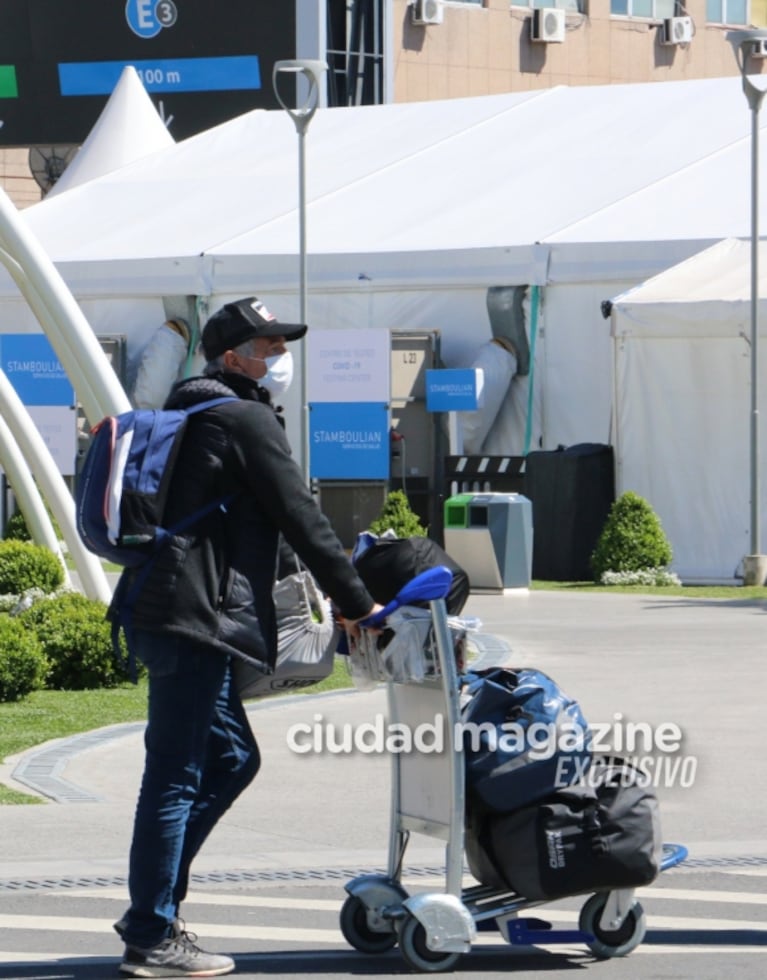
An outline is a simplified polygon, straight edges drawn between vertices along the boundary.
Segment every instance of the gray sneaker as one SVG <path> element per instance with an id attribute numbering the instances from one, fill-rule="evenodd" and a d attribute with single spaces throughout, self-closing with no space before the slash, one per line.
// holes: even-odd
<path id="1" fill-rule="evenodd" d="M 213 977 L 227 974 L 235 970 L 235 962 L 231 957 L 206 952 L 200 949 L 195 943 L 196 936 L 182 931 L 150 949 L 142 949 L 126 946 L 125 954 L 119 969 L 122 974 L 142 978 L 187 977 Z"/>

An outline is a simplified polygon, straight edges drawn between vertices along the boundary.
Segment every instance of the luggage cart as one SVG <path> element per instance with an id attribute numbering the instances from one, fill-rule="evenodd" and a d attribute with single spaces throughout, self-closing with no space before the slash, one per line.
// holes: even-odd
<path id="1" fill-rule="evenodd" d="M 375 955 L 397 946 L 410 968 L 421 972 L 450 971 L 474 943 L 478 929 L 497 929 L 512 946 L 584 942 L 598 958 L 625 956 L 645 938 L 645 914 L 632 889 L 619 889 L 591 894 L 581 909 L 577 930 L 554 930 L 549 922 L 536 918 L 520 918 L 518 912 L 547 903 L 529 900 L 514 892 L 481 885 L 462 888 L 464 833 L 464 772 L 462 746 L 452 744 L 460 720 L 458 675 L 444 600 L 452 574 L 442 566 L 417 575 L 368 625 L 379 626 L 409 604 L 428 602 L 428 635 L 414 659 L 412 650 L 394 663 L 378 650 L 377 634 L 363 630 L 360 640 L 350 645 L 350 670 L 357 686 L 370 686 L 384 680 L 387 685 L 390 724 L 405 724 L 412 733 L 423 723 L 434 739 L 441 739 L 442 751 L 392 752 L 391 804 L 387 874 L 363 874 L 344 885 L 348 894 L 340 912 L 340 928 L 347 942 L 358 951 Z M 400 880 L 409 834 L 418 833 L 445 841 L 445 890 L 409 895 Z M 682 845 L 665 844 L 661 870 L 676 866 L 688 855 Z"/>

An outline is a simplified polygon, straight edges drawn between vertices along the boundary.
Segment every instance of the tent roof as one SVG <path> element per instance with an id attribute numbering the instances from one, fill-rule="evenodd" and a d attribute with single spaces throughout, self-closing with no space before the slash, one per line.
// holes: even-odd
<path id="1" fill-rule="evenodd" d="M 438 102 L 318 110 L 306 134 L 307 242 L 313 273 L 341 269 L 346 276 L 383 268 L 396 275 L 455 276 L 461 265 L 475 275 L 507 268 L 509 282 L 517 263 L 521 281 L 540 282 L 558 274 L 552 258 L 562 257 L 563 275 L 583 276 L 594 263 L 622 255 L 614 243 L 646 243 L 650 272 L 669 264 L 654 246 L 663 241 L 685 244 L 672 261 L 722 237 L 749 235 L 748 171 L 750 120 L 736 77 L 695 81 L 554 89 Z M 295 266 L 284 261 L 298 252 L 298 141 L 293 124 L 286 112 L 255 110 L 28 208 L 23 214 L 51 257 L 85 282 L 122 276 L 151 289 L 151 278 L 182 276 L 199 291 L 215 290 L 219 282 L 241 289 L 243 278 L 253 280 L 252 256 L 259 255 L 258 281 L 295 280 Z M 574 245 L 587 247 L 577 269 L 568 271 L 564 252 Z M 126 262 L 119 273 L 114 260 Z"/>
<path id="2" fill-rule="evenodd" d="M 312 235 L 312 251 L 326 253 L 368 251 L 424 251 L 450 247 L 477 248 L 525 245 L 533 242 L 615 240 L 615 235 L 568 236 L 566 229 L 695 166 L 723 148 L 743 142 L 749 131 L 749 114 L 731 111 L 738 94 L 727 78 L 695 83 L 555 88 L 521 100 L 515 95 L 461 101 L 453 111 L 454 130 L 447 136 L 350 182 L 335 192 L 315 195 L 309 211 L 310 222 L 322 231 Z M 210 250 L 217 254 L 252 253 L 266 233 L 274 251 L 294 249 L 295 230 L 294 215 L 282 215 Z M 695 225 L 682 213 L 674 237 L 700 237 L 697 226 L 701 210 L 699 197 L 694 207 Z M 410 123 L 429 131 L 433 103 L 415 106 Z M 478 105 L 495 104 L 499 111 L 483 119 L 477 115 Z M 734 210 L 732 194 L 727 196 L 729 213 Z M 745 196 L 743 218 L 748 219 L 748 200 Z"/>
<path id="3" fill-rule="evenodd" d="M 751 240 L 725 239 L 612 299 L 612 334 L 640 338 L 658 337 L 662 338 L 743 336 L 749 331 L 751 286 Z M 757 260 L 759 304 L 761 310 L 767 313 L 767 241 L 760 241 Z M 760 316 L 760 335 L 767 331 L 767 325 Z"/>
<path id="4" fill-rule="evenodd" d="M 724 300 L 733 301 L 750 301 L 750 267 L 751 241 L 736 239 L 725 239 L 615 298 L 613 305 L 631 304 L 684 303 Z M 767 270 L 764 266 L 764 260 L 767 256 L 767 242 L 760 240 L 757 260 L 759 273 L 759 293 L 767 296 Z"/>
<path id="5" fill-rule="evenodd" d="M 69 189 L 116 170 L 155 151 L 173 145 L 174 141 L 165 124 L 156 110 L 134 67 L 125 66 L 116 86 L 90 133 L 73 160 L 47 195 L 48 199 Z"/>

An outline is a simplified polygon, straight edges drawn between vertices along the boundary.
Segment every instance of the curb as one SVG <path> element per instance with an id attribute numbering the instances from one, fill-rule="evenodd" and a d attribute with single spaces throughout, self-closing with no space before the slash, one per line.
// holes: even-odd
<path id="1" fill-rule="evenodd" d="M 19 789 L 18 784 L 44 799 L 63 804 L 90 802 L 104 802 L 103 798 L 71 783 L 63 775 L 67 764 L 75 755 L 114 740 L 131 735 L 145 728 L 145 720 L 108 726 L 44 743 L 15 756 L 9 757 L 0 769 L 0 782 L 12 789 Z M 310 694 L 277 695 L 245 704 L 248 713 L 266 710 L 308 699 L 322 699 L 355 693 L 355 688 L 351 687 Z M 9 773 L 4 773 L 3 769 L 10 769 Z"/>

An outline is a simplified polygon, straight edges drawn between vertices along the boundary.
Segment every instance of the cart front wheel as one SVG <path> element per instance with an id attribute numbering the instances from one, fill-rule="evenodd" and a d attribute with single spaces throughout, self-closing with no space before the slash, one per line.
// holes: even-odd
<path id="1" fill-rule="evenodd" d="M 340 928 L 344 937 L 351 946 L 361 952 L 373 954 L 385 952 L 395 946 L 397 942 L 397 936 L 392 926 L 392 932 L 381 932 L 371 929 L 367 920 L 367 910 L 361 899 L 351 894 L 345 901 L 340 911 Z"/>
<path id="2" fill-rule="evenodd" d="M 410 915 L 401 924 L 399 931 L 399 943 L 402 956 L 411 968 L 424 972 L 436 972 L 449 971 L 454 967 L 461 955 L 459 952 L 440 952 L 429 949 L 426 942 L 426 933 L 422 924 L 414 916 Z"/>
<path id="3" fill-rule="evenodd" d="M 635 949 L 643 940 L 646 932 L 646 916 L 639 901 L 634 901 L 624 921 L 617 930 L 607 930 L 600 926 L 600 919 L 607 901 L 607 894 L 600 893 L 591 896 L 582 908 L 579 918 L 579 927 L 581 931 L 591 934 L 595 938 L 587 945 L 598 958 L 608 958 L 625 956 Z"/>

